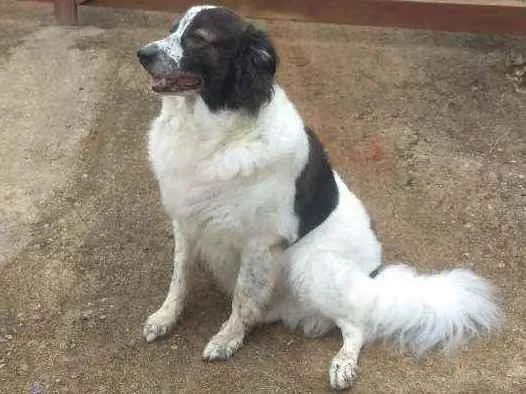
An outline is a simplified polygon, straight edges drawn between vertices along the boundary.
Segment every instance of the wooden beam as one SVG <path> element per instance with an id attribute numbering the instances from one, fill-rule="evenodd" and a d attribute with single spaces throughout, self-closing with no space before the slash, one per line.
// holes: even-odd
<path id="1" fill-rule="evenodd" d="M 68 25 L 74 25 L 78 24 L 78 18 L 77 5 L 76 0 L 54 0 L 54 12 L 56 20 L 59 24 Z"/>
<path id="2" fill-rule="evenodd" d="M 292 20 L 360 25 L 413 28 L 461 32 L 498 33 L 513 33 L 526 34 L 526 0 L 224 0 L 211 3 L 222 4 L 248 17 L 265 19 Z M 181 12 L 192 5 L 201 4 L 203 1 L 187 0 L 90 0 L 88 5 L 121 8 L 133 8 Z M 70 0 L 55 0 L 55 4 L 61 1 L 72 1 Z"/>

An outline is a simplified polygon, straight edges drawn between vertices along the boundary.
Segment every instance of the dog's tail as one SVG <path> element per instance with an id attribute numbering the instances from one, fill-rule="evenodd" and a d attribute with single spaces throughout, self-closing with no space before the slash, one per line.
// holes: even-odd
<path id="1" fill-rule="evenodd" d="M 456 269 L 433 275 L 425 275 L 417 274 L 414 269 L 405 265 L 387 265 L 375 278 L 368 282 L 372 287 L 364 288 L 364 295 L 371 301 L 366 317 L 372 329 L 372 340 L 381 338 L 395 340 L 404 348 L 410 348 L 417 356 L 436 346 L 440 346 L 449 351 L 462 344 L 471 336 L 487 333 L 500 325 L 502 314 L 495 300 L 492 287 L 483 279 L 466 269 Z"/>

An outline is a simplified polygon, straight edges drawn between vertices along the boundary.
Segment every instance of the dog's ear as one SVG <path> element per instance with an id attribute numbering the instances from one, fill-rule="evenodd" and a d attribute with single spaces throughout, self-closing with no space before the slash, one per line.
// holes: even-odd
<path id="1" fill-rule="evenodd" d="M 249 24 L 241 39 L 236 56 L 233 60 L 231 86 L 229 86 L 230 92 L 231 103 L 234 107 L 245 108 L 251 113 L 257 113 L 260 107 L 272 98 L 274 79 L 278 64 L 278 58 L 275 50 L 267 35 L 264 32 L 257 29 L 251 24 Z"/>

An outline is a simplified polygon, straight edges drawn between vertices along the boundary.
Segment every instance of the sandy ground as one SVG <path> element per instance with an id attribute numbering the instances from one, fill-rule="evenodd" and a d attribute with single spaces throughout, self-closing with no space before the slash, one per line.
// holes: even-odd
<path id="1" fill-rule="evenodd" d="M 327 368 L 340 343 L 338 334 L 311 340 L 276 325 L 257 329 L 232 361 L 208 365 L 200 360 L 201 350 L 229 313 L 228 300 L 212 285 L 206 274 L 196 273 L 194 289 L 180 325 L 167 339 L 148 345 L 141 338 L 142 322 L 162 301 L 169 281 L 172 238 L 146 158 L 146 130 L 160 103 L 148 88 L 149 80 L 134 59 L 137 47 L 167 31 L 170 14 L 83 9 L 80 28 L 54 26 L 50 7 L 4 0 L 0 4 L 0 244 L 0 393 L 44 392 L 75 393 L 194 392 L 327 392 Z M 512 71 L 519 77 L 526 45 L 516 38 L 360 28 L 266 21 L 264 25 L 274 38 L 282 58 L 280 80 L 307 120 L 326 143 L 335 166 L 364 201 L 377 221 L 387 260 L 409 260 L 422 271 L 436 271 L 461 264 L 492 280 L 499 289 L 507 318 L 502 334 L 476 341 L 450 359 L 434 353 L 421 361 L 401 354 L 390 345 L 372 344 L 363 351 L 355 393 L 526 393 L 526 124 L 526 94 L 520 92 L 519 82 L 508 79 L 510 58 L 518 64 Z"/>

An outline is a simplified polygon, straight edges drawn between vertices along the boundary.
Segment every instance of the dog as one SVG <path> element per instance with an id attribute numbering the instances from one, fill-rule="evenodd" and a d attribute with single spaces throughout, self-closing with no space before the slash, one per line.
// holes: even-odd
<path id="1" fill-rule="evenodd" d="M 189 266 L 195 261 L 203 261 L 222 288 L 232 296 L 232 310 L 229 318 L 204 348 L 203 360 L 228 360 L 240 348 L 246 335 L 255 325 L 279 321 L 310 336 L 322 335 L 334 327 L 341 329 L 344 344 L 331 361 L 329 380 L 333 389 L 348 389 L 356 375 L 359 352 L 364 344 L 379 339 L 392 339 L 419 355 L 436 346 L 450 351 L 474 335 L 485 334 L 499 326 L 501 314 L 492 286 L 469 270 L 458 268 L 433 275 L 422 275 L 406 264 L 383 264 L 382 250 L 364 205 L 347 187 L 332 167 L 325 150 L 313 131 L 306 127 L 296 108 L 276 81 L 278 56 L 267 34 L 227 8 L 195 5 L 176 21 L 166 37 L 142 47 L 138 52 L 139 61 L 152 78 L 152 89 L 162 97 L 162 107 L 149 132 L 149 159 L 159 186 L 163 206 L 172 220 L 175 243 L 172 278 L 165 301 L 145 322 L 143 335 L 148 342 L 166 334 L 173 328 L 182 310 L 188 287 Z"/>

